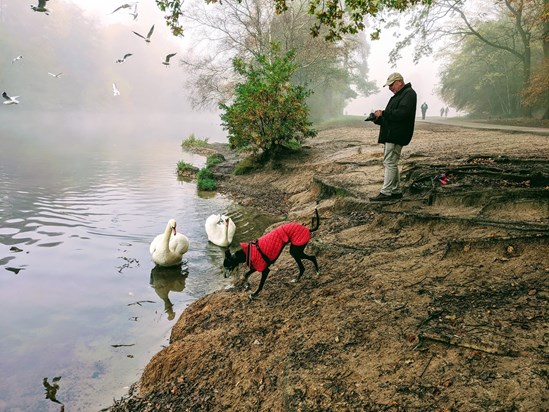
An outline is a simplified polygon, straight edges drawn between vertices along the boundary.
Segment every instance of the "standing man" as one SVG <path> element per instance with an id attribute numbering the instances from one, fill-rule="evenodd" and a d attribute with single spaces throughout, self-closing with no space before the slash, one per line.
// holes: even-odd
<path id="1" fill-rule="evenodd" d="M 384 182 L 380 192 L 377 196 L 369 197 L 370 201 L 388 201 L 402 198 L 402 192 L 400 188 L 400 177 L 398 167 L 402 148 L 410 143 L 413 135 L 417 102 L 417 96 L 410 83 L 405 83 L 401 73 L 394 72 L 389 76 L 384 87 L 389 85 L 389 89 L 393 94 L 384 110 L 376 110 L 374 123 L 380 125 L 380 129 L 378 143 L 384 144 L 384 157 L 383 161 L 384 169 Z"/>
<path id="2" fill-rule="evenodd" d="M 426 102 L 424 102 L 421 106 L 422 120 L 425 120 L 426 114 L 426 112 L 428 108 L 428 106 Z"/>

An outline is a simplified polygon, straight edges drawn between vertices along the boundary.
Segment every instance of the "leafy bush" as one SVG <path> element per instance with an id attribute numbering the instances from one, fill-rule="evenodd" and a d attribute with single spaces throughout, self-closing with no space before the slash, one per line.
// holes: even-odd
<path id="1" fill-rule="evenodd" d="M 308 109 L 305 100 L 312 92 L 303 86 L 291 84 L 292 76 L 296 69 L 294 61 L 294 52 L 289 52 L 282 56 L 278 56 L 278 47 L 273 44 L 271 55 L 259 55 L 255 62 L 248 64 L 237 58 L 233 61 L 235 71 L 244 78 L 243 82 L 236 85 L 234 102 L 230 105 L 224 103 L 220 104 L 222 125 L 228 132 L 229 142 L 232 148 L 249 151 L 259 160 L 266 160 L 275 156 L 282 147 L 290 147 L 299 148 L 306 137 L 314 137 L 316 133 L 308 119 Z"/>
<path id="2" fill-rule="evenodd" d="M 215 191 L 217 188 L 217 183 L 215 177 L 213 173 L 209 168 L 206 167 L 199 170 L 197 176 L 197 186 L 198 190 L 205 191 Z"/>
<path id="3" fill-rule="evenodd" d="M 217 188 L 217 184 L 216 180 L 212 179 L 199 179 L 197 183 L 197 189 L 201 191 L 215 191 Z"/>

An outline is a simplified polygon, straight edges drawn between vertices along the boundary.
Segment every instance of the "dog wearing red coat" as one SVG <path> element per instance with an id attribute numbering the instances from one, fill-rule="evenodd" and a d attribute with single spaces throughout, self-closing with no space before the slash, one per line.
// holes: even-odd
<path id="1" fill-rule="evenodd" d="M 295 260 L 300 271 L 294 281 L 299 281 L 305 269 L 302 259 L 310 260 L 314 265 L 316 273 L 320 273 L 316 257 L 311 255 L 307 255 L 304 251 L 311 237 L 311 233 L 318 229 L 320 222 L 320 218 L 317 209 L 315 209 L 315 215 L 312 219 L 311 228 L 305 226 L 294 222 L 284 224 L 280 226 L 256 240 L 246 243 L 241 243 L 241 248 L 232 255 L 229 249 L 226 249 L 223 265 L 226 278 L 240 263 L 246 263 L 249 269 L 244 276 L 244 285 L 247 290 L 249 288 L 248 279 L 251 274 L 257 271 L 261 273 L 261 279 L 257 290 L 250 295 L 250 299 L 254 299 L 262 289 L 270 271 L 269 266 L 275 263 L 285 246 L 290 243 L 289 253 Z"/>

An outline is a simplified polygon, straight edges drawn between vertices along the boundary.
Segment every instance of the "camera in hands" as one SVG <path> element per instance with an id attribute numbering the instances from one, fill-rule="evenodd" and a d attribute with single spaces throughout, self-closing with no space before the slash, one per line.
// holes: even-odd
<path id="1" fill-rule="evenodd" d="M 374 113 L 370 113 L 366 119 L 364 120 L 367 121 L 375 121 L 376 119 L 376 117 Z"/>

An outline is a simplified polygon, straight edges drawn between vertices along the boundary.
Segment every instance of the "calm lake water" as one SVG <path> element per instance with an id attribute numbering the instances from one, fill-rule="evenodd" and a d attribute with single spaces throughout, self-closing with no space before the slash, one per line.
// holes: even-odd
<path id="1" fill-rule="evenodd" d="M 98 411 L 126 393 L 130 385 L 137 380 L 149 359 L 168 343 L 170 329 L 187 306 L 207 293 L 231 286 L 232 280 L 223 278 L 222 267 L 223 250 L 207 241 L 203 223 L 210 214 L 223 212 L 232 216 L 238 226 L 234 242 L 255 237 L 270 223 L 252 210 L 242 209 L 222 196 L 198 193 L 194 183 L 179 180 L 174 172 L 179 159 L 202 167 L 204 157 L 183 153 L 179 143 L 192 132 L 213 142 L 223 142 L 223 134 L 207 121 L 196 118 L 193 124 L 174 124 L 173 116 L 150 115 L 124 118 L 85 114 L 32 116 L 3 110 L 0 116 L 0 405 L 0 411 L 60 411 L 60 405 L 45 398 L 44 378 L 59 385 L 56 396 L 68 411 Z M 191 240 L 182 268 L 155 269 L 148 250 L 151 239 L 163 232 L 170 217 L 178 221 L 178 230 Z"/>

